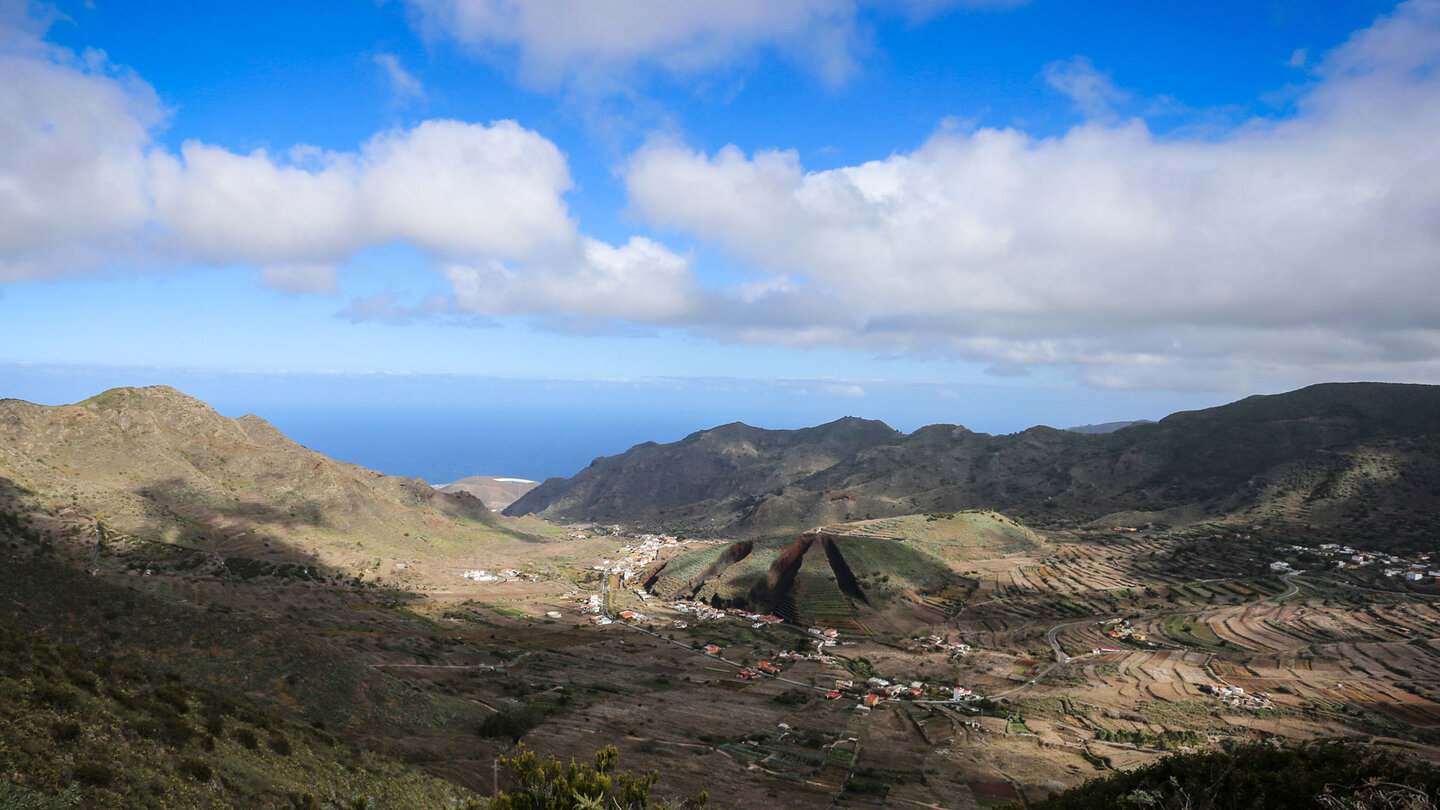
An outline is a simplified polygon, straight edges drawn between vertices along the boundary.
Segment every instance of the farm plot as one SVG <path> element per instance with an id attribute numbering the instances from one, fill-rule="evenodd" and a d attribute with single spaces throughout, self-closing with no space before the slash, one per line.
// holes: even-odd
<path id="1" fill-rule="evenodd" d="M 1397 632 L 1409 637 L 1417 637 L 1432 638 L 1440 636 L 1440 605 L 1414 603 L 1398 605 L 1372 606 L 1368 612 L 1378 625 L 1392 632 Z"/>
<path id="2" fill-rule="evenodd" d="M 1286 650 L 1297 650 L 1306 646 L 1306 642 L 1286 632 L 1282 614 L 1292 611 L 1286 606 L 1265 603 L 1258 605 L 1250 605 L 1224 612 L 1213 618 L 1210 624 L 1217 637 L 1235 647 L 1262 654 Z"/>
<path id="3" fill-rule="evenodd" d="M 1074 583 L 1076 588 L 1084 590 L 1107 590 L 1144 587 L 1144 583 L 1130 573 L 1127 558 L 1135 552 L 1129 550 L 1118 555 L 1113 547 L 1098 546 L 1085 543 L 1068 543 L 1057 547 L 1052 563 L 1067 579 Z"/>
<path id="4" fill-rule="evenodd" d="M 756 547 L 748 556 L 726 569 L 720 576 L 710 579 L 696 594 L 696 600 L 707 602 L 716 597 L 727 602 L 744 600 L 750 589 L 755 583 L 763 579 L 780 551 L 776 548 Z"/>
<path id="5" fill-rule="evenodd" d="M 726 547 L 717 545 L 699 549 L 671 560 L 662 567 L 651 586 L 651 590 L 664 598 L 674 598 L 694 586 L 691 584 L 716 562 L 722 553 L 726 551 Z"/>
<path id="6" fill-rule="evenodd" d="M 1205 616 L 1177 614 L 1150 621 L 1145 626 L 1148 631 L 1147 636 L 1159 643 L 1209 651 L 1215 651 L 1223 648 L 1221 641 L 1207 622 Z"/>
<path id="7" fill-rule="evenodd" d="M 822 555 L 808 554 L 802 564 L 790 593 L 790 604 L 778 606 L 776 611 L 793 610 L 793 620 L 805 625 L 858 629 L 852 604 L 839 588 Z"/>

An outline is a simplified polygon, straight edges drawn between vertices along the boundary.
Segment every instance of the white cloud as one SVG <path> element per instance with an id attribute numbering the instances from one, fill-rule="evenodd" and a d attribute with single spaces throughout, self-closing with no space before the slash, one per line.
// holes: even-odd
<path id="1" fill-rule="evenodd" d="M 333 293 L 338 290 L 336 267 L 363 250 L 396 242 L 412 245 L 438 265 L 505 267 L 503 288 L 481 295 L 466 287 L 465 309 L 539 313 L 595 305 L 615 317 L 642 320 L 674 318 L 687 303 L 689 272 L 686 260 L 643 238 L 617 248 L 581 235 L 563 197 L 573 186 L 566 158 L 550 140 L 509 120 L 483 125 L 440 119 L 377 134 L 354 151 L 325 151 L 301 145 L 279 155 L 263 150 L 243 155 L 213 144 L 187 140 L 176 154 L 153 142 L 152 131 L 164 121 L 154 90 L 95 51 L 81 55 L 42 42 L 43 25 L 5 9 L 0 22 L 0 230 L 0 280 L 44 278 L 122 266 L 191 263 L 254 266 L 265 284 L 292 292 Z M 378 305 L 347 309 L 350 318 L 374 311 L 388 321 L 454 313 L 426 304 L 395 316 L 398 304 Z M 387 61 L 397 81 L 406 75 L 394 59 Z"/>
<path id="2" fill-rule="evenodd" d="M 334 266 L 326 264 L 288 264 L 286 265 L 269 265 L 261 268 L 262 282 L 267 286 L 295 293 L 331 294 L 338 292 L 338 282 Z"/>
<path id="3" fill-rule="evenodd" d="M 765 280 L 749 279 L 728 298 L 748 302 L 729 323 L 706 322 L 705 327 L 739 339 L 962 355 L 1012 370 L 1038 365 L 1071 366 L 1095 381 L 1208 379 L 1238 385 L 1324 367 L 1337 376 L 1373 370 L 1440 381 L 1440 283 L 1440 138 L 1440 1 L 1412 0 L 1326 57 L 1292 119 L 1253 121 L 1208 141 L 1156 137 L 1141 120 L 1085 123 L 1060 137 L 1037 139 L 1015 130 L 940 131 L 916 151 L 830 171 L 807 172 L 793 151 L 743 152 L 729 146 L 709 156 L 671 143 L 654 143 L 633 155 L 625 174 L 634 207 L 655 224 L 677 227 L 784 282 L 756 300 Z M 1087 63 L 1070 62 L 1057 82 L 1102 117 L 1115 86 Z"/>
<path id="4" fill-rule="evenodd" d="M 394 54 L 382 52 L 376 54 L 373 58 L 374 63 L 384 71 L 396 101 L 402 105 L 425 100 L 426 94 L 422 82 L 403 67 L 398 57 Z"/>
<path id="5" fill-rule="evenodd" d="M 96 253 L 119 249 L 148 218 L 145 149 L 151 130 L 163 121 L 163 111 L 153 90 L 127 73 L 109 67 L 102 52 L 76 53 L 41 42 L 26 20 L 11 20 L 12 8 L 0 26 L 0 155 L 0 280 L 26 278 L 78 270 L 93 260 Z"/>
<path id="6" fill-rule="evenodd" d="M 573 242 L 574 230 L 561 195 L 571 187 L 566 161 L 552 143 L 535 133 L 506 120 L 489 126 L 451 121 L 428 121 L 412 129 L 379 134 L 355 153 L 321 153 L 304 149 L 284 159 L 260 151 L 243 156 L 222 148 L 194 142 L 184 144 L 178 157 L 158 150 L 151 154 L 151 191 L 164 242 L 172 249 L 217 262 L 338 261 L 360 249 L 399 240 L 440 256 L 497 256 L 522 260 L 542 255 L 551 245 Z"/>
<path id="7" fill-rule="evenodd" d="M 473 265 L 455 264 L 446 267 L 445 274 L 455 290 L 456 304 L 464 310 L 496 314 L 527 314 L 576 315 L 595 320 L 622 320 L 653 324 L 675 322 L 695 314 L 698 303 L 687 261 L 658 243 L 637 236 L 619 248 L 586 237 L 575 255 L 549 265 L 532 265 L 520 271 L 495 261 Z"/>
<path id="8" fill-rule="evenodd" d="M 842 82 L 857 69 L 857 51 L 863 38 L 857 19 L 864 9 L 899 10 L 918 20 L 952 7 L 997 8 L 1021 4 L 1025 0 L 905 0 L 899 4 L 874 0 L 730 0 L 726 2 L 678 2 L 658 0 L 407 0 L 424 30 L 433 37 L 453 39 L 484 54 L 514 56 L 528 81 L 547 85 L 569 80 L 602 84 L 638 66 L 652 66 L 681 76 L 745 61 L 761 51 L 776 50 L 803 63 L 831 84 Z"/>
<path id="9" fill-rule="evenodd" d="M 1091 118 L 1105 120 L 1115 117 L 1115 106 L 1129 98 L 1129 93 L 1117 87 L 1109 73 L 1098 70 L 1090 59 L 1081 55 L 1069 59 L 1052 62 L 1045 65 L 1043 72 L 1046 82 L 1053 88 L 1070 98 L 1081 112 Z"/>
<path id="10" fill-rule="evenodd" d="M 768 0 L 734 0 L 724 3 L 679 3 L 662 0 L 617 0 L 601 3 L 588 0 L 409 0 L 424 29 L 486 51 L 516 51 L 523 73 L 533 81 L 549 84 L 584 73 L 601 73 L 627 69 L 644 61 L 681 73 L 727 64 L 758 48 L 784 46 L 798 48 L 805 41 L 822 43 L 809 55 L 823 75 L 841 80 L 853 69 L 848 42 L 854 23 L 854 4 L 845 0 L 796 0 L 779 4 Z"/>
<path id="11" fill-rule="evenodd" d="M 402 326 L 416 322 L 441 317 L 455 321 L 458 314 L 451 298 L 441 295 L 432 295 L 416 303 L 406 303 L 394 292 L 384 292 L 354 300 L 338 314 L 342 317 L 353 322 L 380 321 Z M 494 323 L 474 316 L 458 320 L 465 326 L 490 326 Z"/>

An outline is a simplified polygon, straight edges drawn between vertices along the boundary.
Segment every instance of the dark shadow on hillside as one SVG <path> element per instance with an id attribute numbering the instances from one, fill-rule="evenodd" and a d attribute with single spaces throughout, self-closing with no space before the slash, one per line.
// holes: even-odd
<path id="1" fill-rule="evenodd" d="M 18 503 L 23 497 L 34 495 L 33 491 L 19 485 L 12 480 L 0 475 L 0 506 L 5 506 Z"/>
<path id="2" fill-rule="evenodd" d="M 192 489 L 182 478 L 173 478 L 153 483 L 136 490 L 138 494 L 159 508 L 167 510 L 180 519 L 186 518 L 175 512 L 175 508 L 190 505 L 225 517 L 250 520 L 285 526 L 305 526 L 328 527 L 332 525 L 323 513 L 321 505 L 313 501 L 297 498 L 288 503 L 265 503 L 233 497 L 221 497 Z"/>
<path id="3" fill-rule="evenodd" d="M 35 532 L 24 512 L 26 511 L 25 502 L 27 496 L 33 495 L 32 491 L 20 486 L 7 478 L 0 476 L 0 539 L 16 538 L 37 539 Z"/>
<path id="4" fill-rule="evenodd" d="M 353 655 L 295 630 L 304 621 L 311 594 L 344 594 L 342 601 L 376 610 L 404 604 L 414 596 L 392 586 L 367 584 L 358 588 L 335 582 L 317 586 L 298 577 L 215 577 L 198 569 L 179 571 L 155 569 L 153 577 L 132 569 L 89 574 L 64 539 L 18 535 L 0 526 L 0 548 L 6 551 L 7 564 L 0 567 L 0 621 L 53 643 L 75 645 L 88 653 L 164 673 L 261 706 L 293 720 L 366 734 L 387 734 L 404 727 L 410 717 L 434 714 L 433 700 Z M 297 562 L 308 558 L 302 552 L 287 549 Z"/>
<path id="5" fill-rule="evenodd" d="M 213 544 L 222 549 L 234 545 L 240 538 L 257 552 L 251 556 L 264 558 L 265 563 L 300 568 L 319 568 L 320 562 L 315 556 L 290 545 L 282 530 L 303 527 L 334 528 L 320 505 L 312 501 L 297 499 L 290 503 L 269 503 L 196 491 L 181 479 L 173 478 L 144 486 L 136 491 L 147 503 L 145 520 L 134 534 L 140 539 L 186 547 L 207 547 Z M 246 569 L 252 572 L 264 571 L 265 565 Z"/>

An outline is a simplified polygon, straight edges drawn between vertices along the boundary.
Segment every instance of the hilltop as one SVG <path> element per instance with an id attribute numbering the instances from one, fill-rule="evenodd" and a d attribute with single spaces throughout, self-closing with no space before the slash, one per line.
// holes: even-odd
<path id="1" fill-rule="evenodd" d="M 523 479 L 486 476 L 471 476 L 449 483 L 435 486 L 436 490 L 447 494 L 467 493 L 482 501 L 491 509 L 497 511 L 502 510 L 531 490 L 538 486 L 539 482 Z"/>
<path id="2" fill-rule="evenodd" d="M 441 493 L 420 479 L 395 477 L 330 458 L 294 442 L 259 416 L 224 417 L 202 402 L 167 386 L 113 389 L 74 405 L 49 407 L 11 399 L 0 401 L 0 477 L 44 508 L 100 520 L 118 534 L 189 547 L 224 557 L 242 557 L 271 564 L 316 564 L 351 573 L 376 566 L 377 557 L 402 563 L 411 557 L 468 559 L 482 544 L 515 541 L 518 530 L 469 493 Z"/>
<path id="3" fill-rule="evenodd" d="M 1039 427 L 998 437 L 951 425 L 931 425 L 906 435 L 878 422 L 846 420 L 802 431 L 766 431 L 733 424 L 701 432 L 669 445 L 643 444 L 617 456 L 598 459 L 574 478 L 549 480 L 506 510 L 513 515 L 532 513 L 555 520 L 627 521 L 749 536 L 788 534 L 819 525 L 932 511 L 996 509 L 1050 526 L 1105 520 L 1176 523 L 1221 515 L 1343 526 L 1347 531 L 1417 538 L 1440 507 L 1440 386 L 1356 383 L 1319 385 L 1280 395 L 1254 396 L 1222 407 L 1174 414 L 1156 423 L 1135 423 L 1108 433 L 1090 434 Z"/>

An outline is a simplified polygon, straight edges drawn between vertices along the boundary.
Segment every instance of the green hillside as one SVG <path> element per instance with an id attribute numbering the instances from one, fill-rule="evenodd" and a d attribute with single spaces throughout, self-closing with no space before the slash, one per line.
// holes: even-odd
<path id="1" fill-rule="evenodd" d="M 304 807 L 307 793 L 319 802 L 344 801 L 364 796 L 383 807 L 447 808 L 465 796 L 462 790 L 390 759 L 347 745 L 324 733 L 245 706 L 215 691 L 191 686 L 176 677 L 123 666 L 68 645 L 54 645 L 0 623 L 0 745 L 0 804 L 6 807 L 34 806 L 19 803 L 52 796 L 60 807 L 75 799 L 92 808 L 208 808 L 286 806 Z"/>

